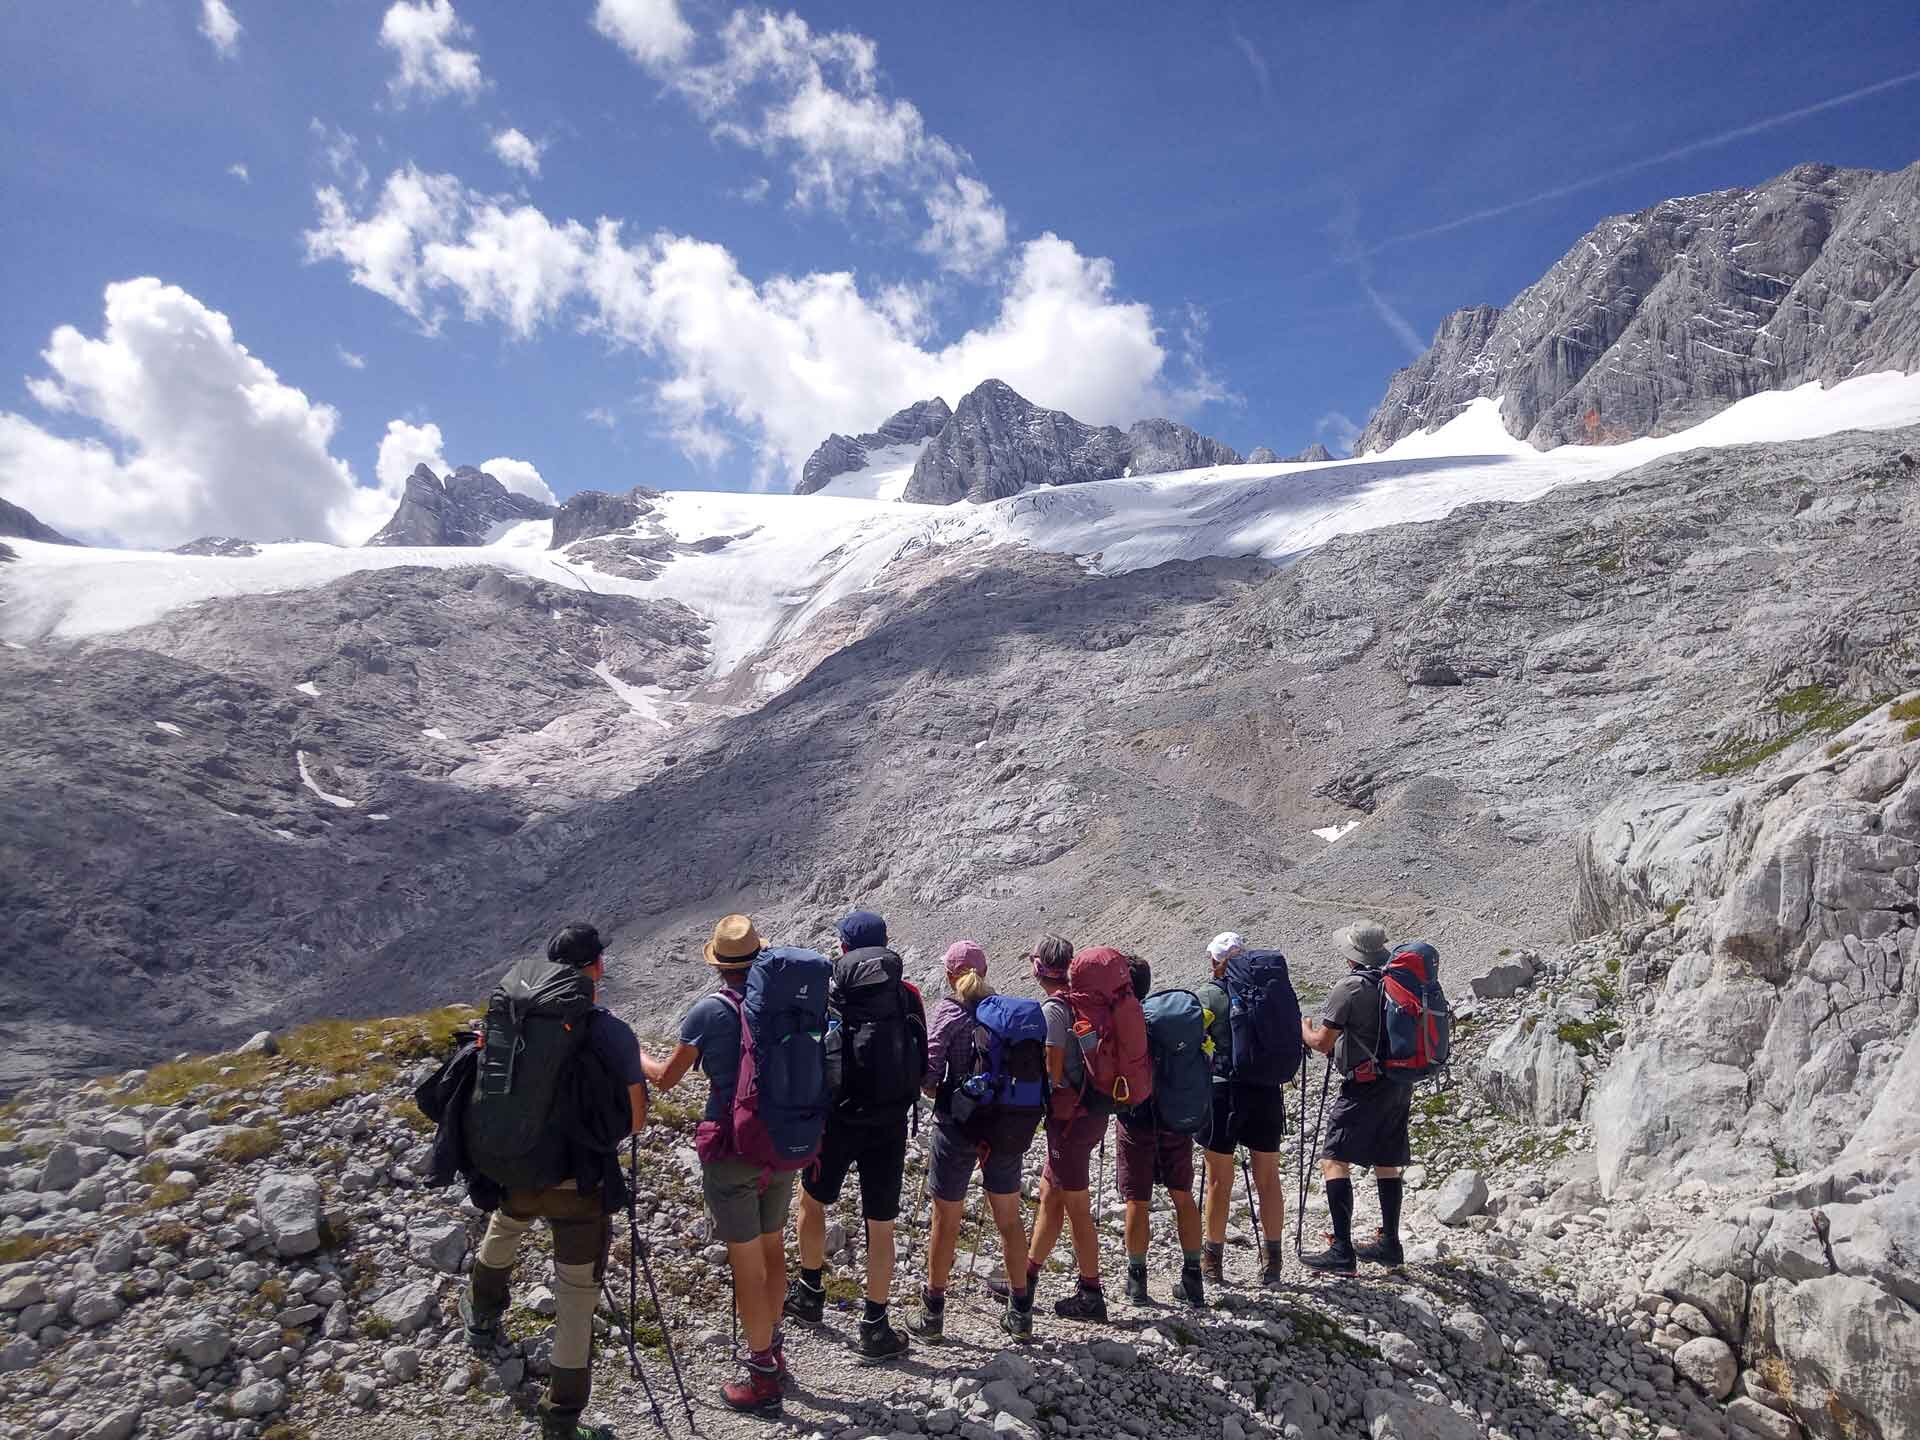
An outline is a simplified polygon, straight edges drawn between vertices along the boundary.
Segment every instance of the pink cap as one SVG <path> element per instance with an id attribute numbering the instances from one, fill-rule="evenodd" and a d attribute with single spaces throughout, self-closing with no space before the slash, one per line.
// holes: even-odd
<path id="1" fill-rule="evenodd" d="M 953 977 L 970 970 L 984 976 L 987 970 L 987 957 L 981 946 L 976 942 L 969 940 L 959 940 L 950 945 L 945 953 L 944 968 L 947 975 Z"/>

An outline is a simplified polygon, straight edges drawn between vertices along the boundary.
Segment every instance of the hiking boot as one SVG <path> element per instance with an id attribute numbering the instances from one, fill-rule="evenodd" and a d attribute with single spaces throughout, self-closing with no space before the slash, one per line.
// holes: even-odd
<path id="1" fill-rule="evenodd" d="M 1283 1262 L 1281 1254 L 1270 1249 L 1266 1254 L 1260 1283 L 1263 1287 L 1270 1288 L 1278 1287 L 1282 1282 L 1282 1270 Z"/>
<path id="2" fill-rule="evenodd" d="M 720 1395 L 723 1402 L 730 1409 L 765 1419 L 779 1419 L 783 1409 L 781 1385 L 777 1369 L 772 1367 L 762 1368 L 748 1362 L 743 1378 L 722 1384 Z"/>
<path id="3" fill-rule="evenodd" d="M 884 1318 L 871 1324 L 862 1320 L 859 1328 L 858 1359 L 866 1364 L 886 1363 L 904 1356 L 909 1350 L 908 1336 L 893 1328 Z"/>
<path id="4" fill-rule="evenodd" d="M 783 1340 L 777 1340 L 773 1351 L 775 1362 L 775 1374 L 783 1395 L 791 1384 L 793 1377 L 787 1363 Z"/>
<path id="5" fill-rule="evenodd" d="M 541 1420 L 540 1440 L 617 1440 L 616 1433 L 608 1426 L 583 1424 L 576 1419 L 547 1416 Z"/>
<path id="6" fill-rule="evenodd" d="M 1194 1266 L 1183 1266 L 1176 1290 L 1176 1298 L 1192 1306 L 1206 1306 L 1205 1288 L 1201 1268 Z"/>
<path id="7" fill-rule="evenodd" d="M 1301 1263 L 1307 1268 L 1321 1273 L 1351 1276 L 1357 1273 L 1357 1264 L 1353 1249 L 1331 1244 L 1325 1251 L 1302 1257 Z"/>
<path id="8" fill-rule="evenodd" d="M 925 1343 L 938 1344 L 944 1341 L 944 1305 L 938 1308 L 931 1307 L 923 1297 L 915 1312 L 908 1321 L 908 1329 L 912 1336 Z"/>
<path id="9" fill-rule="evenodd" d="M 1202 1263 L 1202 1271 L 1205 1281 L 1217 1285 L 1224 1285 L 1224 1251 L 1214 1249 L 1210 1245 L 1203 1250 Z"/>
<path id="10" fill-rule="evenodd" d="M 808 1285 L 801 1279 L 797 1277 L 790 1282 L 782 1311 L 786 1317 L 812 1324 L 821 1323 L 823 1319 L 825 1294 L 824 1287 L 817 1289 Z"/>
<path id="11" fill-rule="evenodd" d="M 1033 1316 L 1031 1307 L 1023 1309 L 1009 1302 L 1000 1320 L 1001 1328 L 1015 1340 L 1030 1341 L 1033 1337 Z"/>
<path id="12" fill-rule="evenodd" d="M 1128 1269 L 1125 1281 L 1125 1297 L 1132 1305 L 1148 1305 L 1152 1303 L 1145 1272 Z"/>
<path id="13" fill-rule="evenodd" d="M 1108 1315 L 1103 1289 L 1089 1288 L 1083 1284 L 1077 1288 L 1076 1293 L 1055 1303 L 1055 1313 L 1062 1318 L 1081 1320 L 1099 1323 L 1107 1321 Z"/>
<path id="14" fill-rule="evenodd" d="M 1390 1269 L 1401 1269 L 1405 1263 L 1404 1248 L 1396 1243 L 1389 1244 L 1384 1238 L 1378 1238 L 1374 1242 L 1356 1247 L 1354 1252 L 1356 1259 L 1384 1266 Z"/>
<path id="15" fill-rule="evenodd" d="M 486 1353 L 494 1347 L 499 1337 L 499 1321 L 503 1311 L 483 1309 L 477 1305 L 469 1287 L 461 1291 L 457 1310 L 463 1323 L 466 1343 L 475 1352 Z"/>

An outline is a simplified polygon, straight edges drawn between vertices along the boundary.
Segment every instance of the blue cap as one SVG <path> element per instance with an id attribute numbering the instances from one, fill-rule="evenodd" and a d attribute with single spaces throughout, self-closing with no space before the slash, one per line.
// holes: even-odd
<path id="1" fill-rule="evenodd" d="M 870 911 L 855 910 L 838 922 L 837 930 L 843 948 L 848 951 L 886 946 L 888 941 L 886 924 L 882 917 Z"/>

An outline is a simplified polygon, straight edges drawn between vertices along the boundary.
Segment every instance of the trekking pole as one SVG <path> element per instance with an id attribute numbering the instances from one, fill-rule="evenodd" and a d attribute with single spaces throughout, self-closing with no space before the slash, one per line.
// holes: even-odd
<path id="1" fill-rule="evenodd" d="M 1311 1158 L 1317 1155 L 1324 1123 L 1325 1110 L 1334 1066 L 1330 1056 L 1324 1063 L 1322 1086 L 1311 1143 L 1307 1142 L 1304 1120 L 1304 1101 L 1307 1083 L 1304 1065 L 1301 1072 L 1302 1102 L 1302 1158 L 1300 1182 L 1300 1203 L 1296 1213 L 1296 1257 L 1302 1257 L 1304 1228 L 1304 1212 L 1310 1176 L 1309 1165 Z"/>
<path id="2" fill-rule="evenodd" d="M 694 1413 L 671 1336 L 671 1330 L 664 1313 L 650 1263 L 649 1247 L 639 1233 L 636 1204 L 633 1197 L 637 1194 L 637 1135 L 629 1137 L 629 1202 L 630 1246 L 644 1276 L 676 1385 L 690 1428 L 695 1427 Z"/>
<path id="3" fill-rule="evenodd" d="M 626 1335 L 626 1344 L 631 1374 L 641 1385 L 646 1396 L 655 1424 L 664 1432 L 667 1428 L 666 1421 L 640 1360 L 634 1328 L 637 1319 L 636 1310 L 630 1306 L 624 1313 L 614 1300 L 609 1281 L 603 1278 L 600 1290 L 610 1313 L 620 1319 Z"/>
<path id="4" fill-rule="evenodd" d="M 1260 1246 L 1263 1235 L 1251 1179 L 1250 1163 L 1247 1152 L 1241 1151 L 1239 1157 L 1240 1168 L 1244 1180 L 1249 1209 L 1249 1221 L 1254 1233 L 1256 1254 L 1260 1252 Z"/>
<path id="5" fill-rule="evenodd" d="M 1098 1182 L 1096 1193 L 1096 1202 L 1093 1216 L 1096 1250 L 1097 1255 L 1100 1241 L 1100 1229 L 1104 1222 L 1104 1188 L 1107 1160 L 1107 1136 L 1103 1130 L 1101 1143 Z"/>

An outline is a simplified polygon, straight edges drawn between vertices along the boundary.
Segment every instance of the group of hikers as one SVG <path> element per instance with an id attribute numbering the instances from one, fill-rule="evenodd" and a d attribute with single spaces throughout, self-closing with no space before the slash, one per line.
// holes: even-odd
<path id="1" fill-rule="evenodd" d="M 947 1296 L 975 1170 L 999 1241 L 1000 1327 L 1015 1341 L 1033 1336 L 1036 1293 L 1064 1228 L 1078 1277 L 1052 1310 L 1067 1321 L 1107 1320 L 1091 1169 L 1113 1126 L 1130 1303 L 1149 1304 L 1149 1219 L 1156 1186 L 1170 1197 L 1182 1260 L 1171 1298 L 1196 1307 L 1225 1279 L 1225 1244 L 1238 1153 L 1263 1242 L 1261 1283 L 1281 1281 L 1285 1203 L 1279 1171 L 1286 1093 L 1307 1048 L 1328 1056 L 1341 1078 L 1318 1155 L 1332 1224 L 1325 1249 L 1300 1257 L 1310 1271 L 1352 1276 L 1362 1261 L 1397 1269 L 1403 1262 L 1399 1223 L 1413 1083 L 1445 1062 L 1450 1032 L 1435 950 L 1421 941 L 1390 947 L 1383 926 L 1358 922 L 1333 936 L 1349 968 L 1314 1017 L 1303 1017 L 1284 955 L 1223 932 L 1207 944 L 1208 978 L 1195 987 L 1155 989 L 1149 963 L 1110 947 L 1081 948 L 1047 934 L 1023 958 L 1044 999 L 997 993 L 982 945 L 956 940 L 942 956 L 943 991 L 929 1013 L 879 915 L 859 909 L 838 922 L 836 954 L 766 944 L 747 915 L 717 922 L 703 952 L 719 983 L 687 1011 L 671 1054 L 645 1054 L 632 1030 L 598 1003 L 606 948 L 592 925 L 569 925 L 500 983 L 480 1029 L 426 1087 L 421 1104 L 440 1122 L 434 1178 L 466 1177 L 476 1204 L 493 1212 L 460 1304 L 468 1342 L 484 1351 L 497 1339 L 519 1241 L 542 1218 L 553 1231 L 555 1309 L 549 1387 L 539 1409 L 544 1440 L 610 1440 L 612 1431 L 580 1422 L 589 1398 L 593 1312 L 604 1281 L 615 1215 L 632 1204 L 618 1148 L 646 1124 L 650 1095 L 669 1092 L 697 1067 L 709 1085 L 696 1140 L 709 1237 L 726 1246 L 745 1369 L 719 1393 L 732 1410 L 778 1418 L 789 1379 L 784 1323 L 821 1324 L 827 1312 L 828 1210 L 857 1173 L 865 1232 L 865 1291 L 855 1348 L 862 1362 L 883 1363 L 943 1339 Z M 902 1328 L 889 1319 L 910 1129 L 918 1130 L 923 1098 L 932 1102 L 924 1186 L 933 1203 L 916 1303 Z M 1381 1222 L 1371 1241 L 1354 1241 L 1352 1165 L 1373 1168 Z M 1046 1154 L 1031 1232 L 1021 1207 L 1024 1157 L 1041 1131 Z M 799 1272 L 789 1280 L 785 1237 L 797 1178 Z M 1195 1200 L 1195 1144 L 1204 1150 L 1199 1202 Z"/>

